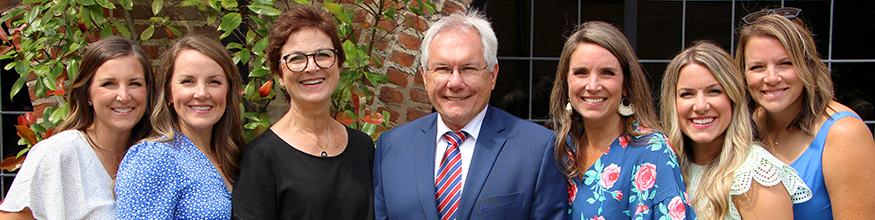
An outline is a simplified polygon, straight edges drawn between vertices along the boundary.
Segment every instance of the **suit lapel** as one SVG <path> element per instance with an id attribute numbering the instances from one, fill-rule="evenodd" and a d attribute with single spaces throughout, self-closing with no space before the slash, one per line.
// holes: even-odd
<path id="1" fill-rule="evenodd" d="M 506 137 L 502 133 L 504 130 L 504 124 L 501 116 L 490 106 L 485 116 L 475 147 L 467 173 L 466 179 L 459 205 L 459 209 L 457 215 L 458 219 L 469 219 L 480 193 L 497 157 L 506 141 Z"/>
<path id="2" fill-rule="evenodd" d="M 436 123 L 437 117 L 432 117 L 430 125 L 423 126 L 420 130 L 414 133 L 414 136 L 407 140 L 412 140 L 407 144 L 416 145 L 409 147 L 413 147 L 415 152 L 415 157 L 413 162 L 415 167 L 415 172 L 416 186 L 424 213 L 427 219 L 436 220 L 440 218 L 438 213 L 435 192 L 434 164 L 436 148 L 435 149 Z M 436 114 L 431 115 L 436 116 Z"/>

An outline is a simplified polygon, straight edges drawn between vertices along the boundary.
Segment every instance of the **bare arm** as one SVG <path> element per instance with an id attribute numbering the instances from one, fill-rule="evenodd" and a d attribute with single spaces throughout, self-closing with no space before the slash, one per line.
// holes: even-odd
<path id="1" fill-rule="evenodd" d="M 871 187 L 875 179 L 875 172 L 871 172 L 869 167 L 871 161 L 875 161 L 875 141 L 872 134 L 863 122 L 856 118 L 846 117 L 835 122 L 829 131 L 824 148 L 822 166 L 825 184 L 831 201 L 833 214 L 835 219 L 861 219 L 868 218 L 875 209 L 875 188 Z"/>
<path id="2" fill-rule="evenodd" d="M 19 212 L 10 212 L 0 211 L 0 220 L 31 220 L 35 219 L 31 211 L 27 206 Z"/>
<path id="3" fill-rule="evenodd" d="M 755 181 L 752 181 L 750 188 L 746 193 L 732 197 L 732 201 L 735 205 L 742 218 L 746 220 L 753 219 L 793 219 L 792 202 L 790 196 L 783 183 L 779 183 L 773 186 L 765 186 Z"/>

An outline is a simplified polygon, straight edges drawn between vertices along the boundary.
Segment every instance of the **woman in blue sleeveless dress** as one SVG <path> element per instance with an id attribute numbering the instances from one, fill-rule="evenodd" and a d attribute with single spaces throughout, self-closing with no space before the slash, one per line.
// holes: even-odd
<path id="1" fill-rule="evenodd" d="M 680 167 L 673 151 L 660 131 L 647 80 L 630 45 L 618 28 L 604 22 L 595 21 L 585 23 L 566 41 L 561 57 L 551 98 L 551 109 L 554 122 L 554 131 L 558 132 L 556 140 L 556 156 L 562 163 L 568 182 L 569 202 L 571 206 L 569 213 L 570 219 L 697 219 L 689 205 Z"/>
<path id="2" fill-rule="evenodd" d="M 737 64 L 743 69 L 749 92 L 753 100 L 754 118 L 759 136 L 772 150 L 774 156 L 795 168 L 813 193 L 812 198 L 807 202 L 794 205 L 794 217 L 808 219 L 860 219 L 875 207 L 875 192 L 871 186 L 875 179 L 875 172 L 866 171 L 869 162 L 875 160 L 875 142 L 871 133 L 861 119 L 849 108 L 833 100 L 833 87 L 830 70 L 826 67 L 817 54 L 814 41 L 809 31 L 796 16 L 800 12 L 784 13 L 778 9 L 759 14 L 771 14 L 752 19 L 745 18 L 746 25 L 741 30 L 736 55 Z"/>

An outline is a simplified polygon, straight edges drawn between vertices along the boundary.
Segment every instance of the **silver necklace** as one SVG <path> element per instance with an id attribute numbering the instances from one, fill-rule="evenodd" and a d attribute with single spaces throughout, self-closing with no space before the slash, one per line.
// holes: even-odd
<path id="1" fill-rule="evenodd" d="M 326 149 L 324 145 L 316 139 L 312 137 L 302 130 L 294 120 L 293 121 L 292 119 L 293 123 L 298 130 L 300 132 L 306 136 L 308 138 L 316 143 L 322 150 L 320 155 L 322 158 L 326 158 L 328 155 L 326 151 Z M 330 131 L 329 133 L 329 140 L 330 138 Z"/>

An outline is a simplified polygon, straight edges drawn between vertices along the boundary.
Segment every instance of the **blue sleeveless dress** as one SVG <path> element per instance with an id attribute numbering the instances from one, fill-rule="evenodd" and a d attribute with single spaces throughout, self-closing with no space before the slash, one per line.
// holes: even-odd
<path id="1" fill-rule="evenodd" d="M 809 201 L 793 205 L 794 215 L 796 219 L 833 219 L 833 215 L 829 195 L 825 186 L 822 168 L 822 157 L 823 149 L 829 129 L 838 120 L 845 117 L 854 117 L 860 119 L 854 112 L 842 111 L 831 115 L 816 134 L 815 138 L 804 153 L 789 166 L 797 170 L 799 175 L 810 188 L 813 195 Z"/>

